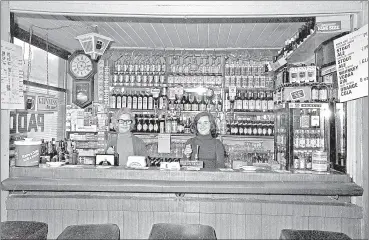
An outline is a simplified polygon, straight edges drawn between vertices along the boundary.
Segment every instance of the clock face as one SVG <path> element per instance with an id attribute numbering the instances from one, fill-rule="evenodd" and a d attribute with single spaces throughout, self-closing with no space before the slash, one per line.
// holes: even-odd
<path id="1" fill-rule="evenodd" d="M 71 59 L 70 64 L 70 72 L 77 78 L 84 78 L 88 76 L 93 70 L 93 63 L 92 61 L 87 55 L 83 54 L 77 54 Z"/>

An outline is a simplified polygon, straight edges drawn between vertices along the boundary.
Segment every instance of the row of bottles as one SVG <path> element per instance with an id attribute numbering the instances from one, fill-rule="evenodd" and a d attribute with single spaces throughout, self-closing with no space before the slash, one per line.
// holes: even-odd
<path id="1" fill-rule="evenodd" d="M 267 61 L 262 61 L 242 60 L 235 60 L 230 58 L 226 60 L 225 65 L 225 76 L 249 76 L 254 75 L 252 76 L 266 74 L 264 73 L 268 72 Z"/>
<path id="2" fill-rule="evenodd" d="M 160 115 L 140 114 L 135 114 L 135 122 L 134 131 L 141 133 L 184 133 L 188 134 L 192 132 L 190 130 L 191 126 L 191 118 L 183 116 Z"/>
<path id="3" fill-rule="evenodd" d="M 165 75 L 147 75 L 123 74 L 117 75 L 119 74 L 113 74 L 112 86 L 128 86 L 135 87 L 133 86 L 142 87 L 150 87 L 154 86 L 155 87 L 162 86 L 166 83 L 165 79 Z"/>
<path id="4" fill-rule="evenodd" d="M 317 84 L 319 85 L 314 85 L 309 89 L 310 93 L 306 93 L 310 95 L 310 99 L 304 101 L 307 102 L 320 102 L 322 103 L 330 101 L 331 98 L 332 100 L 333 89 L 323 84 Z M 274 101 L 277 105 L 278 104 L 282 102 L 300 102 L 299 98 L 295 100 L 289 98 L 288 94 L 285 93 L 285 90 L 286 89 L 282 88 L 275 91 L 274 97 Z"/>
<path id="5" fill-rule="evenodd" d="M 71 140 L 62 140 L 58 141 L 58 145 L 54 138 L 53 137 L 51 141 L 44 141 L 44 139 L 41 140 L 40 158 L 40 162 L 43 163 L 50 162 L 66 162 L 70 164 L 75 164 L 77 163 L 78 153 L 76 149 L 75 143 L 74 145 Z"/>
<path id="6" fill-rule="evenodd" d="M 307 84 L 317 83 L 319 79 L 318 76 L 317 67 L 312 63 L 309 67 L 304 64 L 292 66 L 287 66 L 282 69 L 277 73 L 276 78 L 276 84 L 275 82 L 276 88 L 277 88 L 281 86 L 303 86 Z"/>
<path id="7" fill-rule="evenodd" d="M 226 76 L 225 79 L 225 87 L 234 86 L 240 88 L 252 89 L 257 88 L 264 88 L 273 89 L 274 87 L 274 82 L 272 77 L 266 76 L 259 76 L 255 75 L 255 76 L 250 75 L 248 76 Z"/>
<path id="8" fill-rule="evenodd" d="M 226 100 L 225 107 L 228 112 L 233 105 L 233 109 L 236 112 L 266 112 L 273 111 L 274 107 L 273 92 L 271 91 L 237 91 L 234 99 L 229 98 L 229 93 L 226 93 Z M 234 105 L 230 104 L 233 102 Z"/>
<path id="9" fill-rule="evenodd" d="M 313 152 L 312 150 L 306 151 L 308 150 L 303 150 L 301 151 L 295 151 L 293 162 L 293 169 L 298 170 L 312 170 L 312 158 Z"/>
<path id="10" fill-rule="evenodd" d="M 311 20 L 307 22 L 301 27 L 299 29 L 291 38 L 286 40 L 284 45 L 282 49 L 279 50 L 277 54 L 274 58 L 273 60 L 274 62 L 278 61 L 282 57 L 286 58 L 288 56 L 306 40 L 306 38 L 313 34 L 315 31 L 315 20 Z"/>
<path id="11" fill-rule="evenodd" d="M 166 71 L 166 65 L 165 61 L 163 57 L 157 58 L 159 57 L 153 58 L 154 57 L 145 56 L 137 57 L 137 56 L 129 59 L 125 59 L 118 61 L 117 60 L 114 64 L 115 68 L 114 69 L 114 76 L 119 76 L 124 74 L 141 75 L 151 75 L 164 74 Z"/>
<path id="12" fill-rule="evenodd" d="M 295 111 L 297 111 L 293 118 L 293 125 L 294 129 L 297 129 L 301 128 L 305 129 L 307 128 L 312 129 L 316 129 L 320 128 L 320 109 L 314 109 L 308 108 L 310 109 L 299 109 L 301 110 L 296 109 Z"/>
<path id="13" fill-rule="evenodd" d="M 274 125 L 273 121 L 262 121 L 246 119 L 247 120 L 238 120 L 228 121 L 227 124 L 228 131 L 227 132 L 232 135 L 239 135 L 260 136 L 273 136 L 274 134 Z"/>
<path id="14" fill-rule="evenodd" d="M 222 74 L 221 56 L 210 56 L 186 56 L 174 55 L 169 58 L 170 70 L 172 75 L 218 75 Z"/>
<path id="15" fill-rule="evenodd" d="M 176 94 L 176 99 L 170 99 L 168 103 L 169 107 L 169 109 L 177 109 L 183 111 L 222 111 L 222 99 L 220 95 L 216 94 L 210 99 L 203 95 L 201 95 L 194 93 L 185 93 L 180 100 Z"/>
<path id="16" fill-rule="evenodd" d="M 122 92 L 116 89 L 112 94 L 110 98 L 110 108 L 113 109 L 128 108 L 138 110 L 153 110 L 154 108 L 154 100 L 153 95 L 146 92 L 138 91 Z"/>
<path id="17" fill-rule="evenodd" d="M 206 87 L 221 86 L 223 81 L 223 77 L 219 76 L 168 76 L 168 86 L 182 85 L 184 87 L 196 87 L 201 86 Z"/>
<path id="18" fill-rule="evenodd" d="M 308 130 L 295 130 L 293 134 L 293 144 L 294 148 L 324 148 L 324 141 L 325 141 L 324 137 L 324 133 L 319 129 L 310 129 L 312 130 L 306 129 Z"/>

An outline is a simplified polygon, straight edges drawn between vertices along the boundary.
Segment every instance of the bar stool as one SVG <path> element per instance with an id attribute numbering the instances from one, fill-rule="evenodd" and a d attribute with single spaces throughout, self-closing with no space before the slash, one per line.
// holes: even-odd
<path id="1" fill-rule="evenodd" d="M 319 230 L 303 230 L 285 229 L 281 230 L 281 234 L 279 239 L 284 239 L 305 240 L 319 240 L 323 239 L 330 240 L 350 240 L 352 239 L 345 234 L 340 232 L 323 231 Z"/>
<path id="2" fill-rule="evenodd" d="M 158 223 L 153 225 L 150 233 L 149 239 L 217 239 L 215 231 L 213 227 L 207 225 L 195 224 L 176 224 L 162 223 Z"/>
<path id="3" fill-rule="evenodd" d="M 38 239 L 45 240 L 47 239 L 48 229 L 48 224 L 42 222 L 30 221 L 4 221 L 6 222 L 1 222 L 1 237 L 0 239 L 17 239 L 21 240 L 26 239 Z"/>
<path id="4" fill-rule="evenodd" d="M 63 240 L 72 239 L 102 239 L 119 240 L 120 238 L 120 231 L 119 227 L 115 224 L 87 224 L 85 225 L 71 225 L 65 228 L 62 233 L 58 236 L 57 240 L 65 239 Z"/>

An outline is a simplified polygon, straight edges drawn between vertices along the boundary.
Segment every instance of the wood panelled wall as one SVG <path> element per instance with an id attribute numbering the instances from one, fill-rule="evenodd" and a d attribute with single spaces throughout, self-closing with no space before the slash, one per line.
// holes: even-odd
<path id="1" fill-rule="evenodd" d="M 322 230 L 342 232 L 354 239 L 359 239 L 361 232 L 360 222 L 362 215 L 362 209 L 356 205 L 330 200 L 325 197 L 308 200 L 295 200 L 277 201 L 267 196 L 250 195 L 246 196 L 230 196 L 222 197 L 211 195 L 206 196 L 193 194 L 182 197 L 177 197 L 173 194 L 96 193 L 39 193 L 21 193 L 11 194 L 7 201 L 8 215 L 8 220 L 30 220 L 47 222 L 49 228 L 48 239 L 55 239 L 68 225 L 81 224 L 113 223 L 119 225 L 121 239 L 148 239 L 151 228 L 154 223 L 203 224 L 213 226 L 218 239 L 279 239 L 280 231 L 285 228 Z"/>

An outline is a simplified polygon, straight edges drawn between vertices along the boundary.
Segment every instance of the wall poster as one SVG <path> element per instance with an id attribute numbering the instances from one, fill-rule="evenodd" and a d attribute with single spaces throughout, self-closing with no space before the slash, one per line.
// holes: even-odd
<path id="1" fill-rule="evenodd" d="M 23 81 L 23 62 L 22 47 L 13 44 L 5 41 L 1 39 L 1 102 L 1 109 L 24 109 Z"/>

